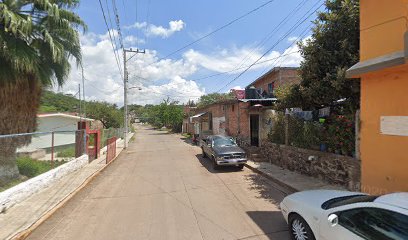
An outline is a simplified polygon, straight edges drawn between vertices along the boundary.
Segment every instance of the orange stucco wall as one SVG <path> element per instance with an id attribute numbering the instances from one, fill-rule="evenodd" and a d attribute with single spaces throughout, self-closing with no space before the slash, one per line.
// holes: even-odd
<path id="1" fill-rule="evenodd" d="M 400 51 L 404 49 L 403 37 L 408 25 L 408 0 L 360 0 L 360 60 L 362 61 Z"/>
<path id="2" fill-rule="evenodd" d="M 364 76 L 361 81 L 361 120 L 360 147 L 362 166 L 362 190 L 373 194 L 397 191 L 408 191 L 408 136 L 397 136 L 385 135 L 380 133 L 380 116 L 408 116 L 408 65 L 404 65 L 390 70 Z"/>
<path id="3" fill-rule="evenodd" d="M 362 166 L 361 172 L 362 178 L 362 191 L 375 194 L 398 191 L 408 191 L 408 136 L 395 136 L 380 134 L 380 116 L 408 116 L 408 62 L 406 64 L 361 75 L 361 115 L 360 150 Z M 362 61 L 404 50 L 404 35 L 408 25 L 408 0 L 360 0 L 361 11 L 360 22 L 361 26 L 360 41 L 360 57 Z"/>

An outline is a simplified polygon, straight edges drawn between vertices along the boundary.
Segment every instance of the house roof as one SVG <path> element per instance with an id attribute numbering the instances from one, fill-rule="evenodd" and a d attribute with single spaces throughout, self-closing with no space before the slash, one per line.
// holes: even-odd
<path id="1" fill-rule="evenodd" d="M 258 102 L 265 101 L 277 101 L 277 98 L 266 98 L 262 99 L 241 99 L 238 101 L 245 102 L 256 102 L 260 101 Z"/>
<path id="2" fill-rule="evenodd" d="M 252 82 L 247 86 L 245 87 L 247 88 L 253 85 L 260 80 L 269 75 L 275 72 L 277 72 L 283 70 L 296 70 L 299 68 L 297 67 L 275 67 L 273 68 L 264 74 L 259 77 L 254 81 Z"/>
<path id="3" fill-rule="evenodd" d="M 73 119 L 77 120 L 88 121 L 95 121 L 94 119 L 81 117 L 69 114 L 63 113 L 48 113 L 44 114 L 37 114 L 38 119 L 39 118 L 56 117 L 61 117 Z"/>

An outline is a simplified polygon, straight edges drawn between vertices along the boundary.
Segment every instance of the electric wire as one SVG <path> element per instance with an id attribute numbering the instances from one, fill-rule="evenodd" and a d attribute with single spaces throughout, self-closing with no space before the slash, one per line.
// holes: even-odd
<path id="1" fill-rule="evenodd" d="M 106 17 L 105 13 L 101 0 L 99 0 L 100 5 L 102 13 L 104 20 L 109 36 L 110 41 L 115 58 L 117 65 L 118 68 L 122 79 L 123 79 L 122 69 L 119 62 L 119 58 L 117 57 L 114 44 L 112 38 L 111 34 Z"/>
<path id="2" fill-rule="evenodd" d="M 154 62 L 148 65 L 149 66 L 155 63 L 165 59 L 171 56 L 192 45 L 216 33 L 246 17 L 259 10 L 275 1 L 276 0 L 270 0 L 253 9 L 225 24 L 208 33 L 201 37 L 183 46 L 168 54 Z"/>
<path id="3" fill-rule="evenodd" d="M 316 4 L 299 19 L 283 36 L 271 47 L 266 50 L 262 56 L 261 56 L 237 76 L 230 81 L 224 86 L 217 91 L 218 92 L 219 92 L 226 87 L 238 79 L 251 68 L 265 56 L 272 50 L 283 40 L 291 33 L 295 30 L 311 16 L 322 6 L 323 6 L 324 2 L 321 4 L 313 11 L 308 15 L 309 12 L 313 9 Z M 319 1 L 315 3 L 319 3 L 321 1 Z"/>
<path id="4" fill-rule="evenodd" d="M 276 25 L 252 50 L 249 54 L 247 54 L 243 60 L 239 63 L 239 67 L 240 67 L 248 60 L 250 60 L 250 58 L 256 50 L 260 49 L 260 47 L 264 45 L 272 38 L 279 28 L 287 23 L 289 18 L 293 17 L 309 0 L 303 0 Z"/>

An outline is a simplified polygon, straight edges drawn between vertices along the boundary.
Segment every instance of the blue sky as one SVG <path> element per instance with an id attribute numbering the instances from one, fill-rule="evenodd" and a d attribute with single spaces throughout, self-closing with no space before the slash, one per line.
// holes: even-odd
<path id="1" fill-rule="evenodd" d="M 276 0 L 242 19 L 189 47 L 165 59 L 160 59 L 175 50 L 203 36 L 234 19 L 269 1 L 266 0 L 196 0 L 192 1 L 182 0 L 165 1 L 153 0 L 116 0 L 125 48 L 135 48 L 146 49 L 147 53 L 138 55 L 128 62 L 129 82 L 130 86 L 140 86 L 142 90 L 129 90 L 130 102 L 139 104 L 156 103 L 167 97 L 182 102 L 192 99 L 197 99 L 200 95 L 218 91 L 225 92 L 234 87 L 244 87 L 273 66 L 297 66 L 301 60 L 296 44 L 292 44 L 296 38 L 310 36 L 311 21 L 316 18 L 316 14 L 312 15 L 297 28 L 285 37 L 289 29 L 305 14 L 314 10 L 321 5 L 324 1 L 310 0 Z M 122 81 L 109 39 L 98 0 L 82 1 L 77 11 L 89 26 L 87 33 L 81 36 L 84 58 L 86 95 L 87 99 L 103 100 L 121 105 L 123 93 Z M 226 84 L 234 79 L 245 68 L 226 74 L 219 75 L 215 77 L 197 80 L 199 78 L 232 70 L 241 66 L 245 67 L 252 64 L 273 45 L 277 45 L 262 60 L 276 58 L 276 60 L 256 65 L 223 89 Z M 59 90 L 74 93 L 80 80 L 80 71 L 74 67 L 67 85 Z M 259 44 L 286 16 L 298 6 L 302 6 L 270 36 L 269 40 Z M 112 0 L 101 0 L 107 17 L 110 10 L 111 20 L 114 23 Z M 113 35 L 117 36 L 116 25 L 114 24 Z M 119 49 L 120 61 L 122 61 L 122 54 Z M 323 5 L 319 10 L 324 10 Z"/>

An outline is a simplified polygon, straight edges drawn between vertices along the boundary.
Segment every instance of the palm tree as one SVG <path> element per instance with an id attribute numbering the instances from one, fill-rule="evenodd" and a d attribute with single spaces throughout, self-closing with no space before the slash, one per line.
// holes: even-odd
<path id="1" fill-rule="evenodd" d="M 86 30 L 86 26 L 79 16 L 72 11 L 78 5 L 80 0 L 0 0 L 0 135 L 18 133 L 33 132 L 36 127 L 36 116 L 42 89 L 55 85 L 62 86 L 68 75 L 71 67 L 69 62 L 70 58 L 75 59 L 78 67 L 81 63 L 81 50 L 78 29 Z M 17 147 L 21 146 L 30 142 L 30 137 L 20 137 L 14 138 L 0 139 L 0 183 L 4 182 L 19 176 L 15 160 Z"/>

